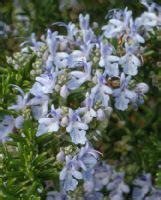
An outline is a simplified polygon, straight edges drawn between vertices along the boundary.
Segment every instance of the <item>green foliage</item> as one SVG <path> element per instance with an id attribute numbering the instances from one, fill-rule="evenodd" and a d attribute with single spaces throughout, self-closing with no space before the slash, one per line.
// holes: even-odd
<path id="1" fill-rule="evenodd" d="M 3 144 L 1 148 L 2 161 L 2 165 L 1 174 L 2 180 L 1 184 L 3 197 L 6 199 L 11 197 L 14 199 L 39 199 L 44 197 L 48 188 L 46 186 L 44 180 L 53 180 L 55 185 L 58 183 L 58 170 L 60 169 L 61 165 L 55 162 L 55 156 L 58 150 L 58 141 L 49 134 L 44 135 L 43 138 L 37 137 L 35 136 L 36 128 L 32 120 L 27 120 L 24 125 L 23 132 L 17 132 L 10 134 L 10 138 L 12 138 L 12 141 L 9 141 Z M 58 185 L 53 186 L 58 188 Z"/>

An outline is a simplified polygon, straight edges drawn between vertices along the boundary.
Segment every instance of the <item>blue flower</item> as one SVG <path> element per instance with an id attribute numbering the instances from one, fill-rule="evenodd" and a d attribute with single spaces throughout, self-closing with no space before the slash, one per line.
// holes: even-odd
<path id="1" fill-rule="evenodd" d="M 153 2 L 150 4 L 148 4 L 147 0 L 141 0 L 140 3 L 144 5 L 148 10 L 150 12 L 152 12 L 156 9 L 157 5 L 157 4 Z"/>
<path id="2" fill-rule="evenodd" d="M 100 66 L 105 68 L 104 74 L 109 76 L 118 76 L 119 74 L 119 62 L 120 58 L 116 56 L 112 55 L 111 55 L 113 50 L 115 49 L 110 45 L 108 44 L 103 44 L 101 41 L 101 55 L 99 63 Z"/>
<path id="3" fill-rule="evenodd" d="M 143 200 L 146 195 L 151 189 L 152 185 L 151 174 L 143 174 L 143 175 L 134 180 L 133 184 L 135 185 L 135 186 L 132 193 L 132 199 L 135 200 Z"/>
<path id="4" fill-rule="evenodd" d="M 31 106 L 32 113 L 35 119 L 38 119 L 45 116 L 48 112 L 48 105 L 49 99 L 48 95 L 43 93 L 42 87 L 40 83 L 36 82 L 33 86 L 30 91 L 31 94 L 35 96 L 33 97 L 28 101 L 27 105 Z"/>
<path id="5" fill-rule="evenodd" d="M 102 29 L 104 32 L 105 37 L 110 38 L 122 36 L 126 31 L 128 29 L 129 23 L 131 19 L 132 15 L 132 12 L 127 10 L 127 8 L 126 8 L 123 13 L 122 15 L 118 15 L 116 16 L 120 18 L 113 18 L 109 20 L 109 24 L 104 26 L 103 27 Z M 121 17 L 123 18 L 121 21 Z M 119 13 L 121 12 L 119 11 L 118 11 Z"/>
<path id="6" fill-rule="evenodd" d="M 84 68 L 84 72 L 80 71 L 73 71 L 68 74 L 71 76 L 71 80 L 69 81 L 67 85 L 70 90 L 71 88 L 71 90 L 79 88 L 83 83 L 90 80 L 91 78 L 91 63 L 87 63 L 81 62 L 80 64 L 82 63 Z"/>
<path id="7" fill-rule="evenodd" d="M 137 109 L 139 105 L 143 104 L 144 102 L 144 96 L 145 96 L 144 94 L 148 92 L 149 88 L 147 84 L 143 83 L 138 83 L 140 84 L 137 84 L 134 90 L 135 94 L 135 96 L 132 100 L 132 104 L 135 109 Z"/>
<path id="8" fill-rule="evenodd" d="M 55 191 L 52 191 L 47 193 L 47 197 L 46 200 L 71 200 L 71 199 L 68 194 L 64 191 L 59 192 Z"/>
<path id="9" fill-rule="evenodd" d="M 68 68 L 75 68 L 78 63 L 86 63 L 87 62 L 87 58 L 84 52 L 85 51 L 79 50 L 76 50 L 72 51 L 73 52 L 69 55 L 68 60 Z"/>
<path id="10" fill-rule="evenodd" d="M 93 98 L 95 103 L 97 102 L 101 102 L 102 104 L 102 106 L 107 107 L 108 107 L 109 98 L 109 94 L 112 94 L 112 89 L 108 86 L 106 84 L 105 76 L 103 75 L 98 71 L 96 72 L 97 78 L 97 85 L 92 88 L 91 91 L 91 98 Z"/>
<path id="11" fill-rule="evenodd" d="M 9 115 L 5 115 L 2 121 L 0 121 L 0 139 L 1 141 L 5 140 L 8 134 L 11 133 L 12 133 L 14 127 L 19 129 L 22 128 L 23 122 L 24 122 L 24 118 L 21 116 L 18 117 L 14 119 L 14 117 Z"/>
<path id="12" fill-rule="evenodd" d="M 83 30 L 82 32 L 83 36 L 83 40 L 84 44 L 88 45 L 87 46 L 91 43 L 94 38 L 94 34 L 92 30 L 93 29 L 89 29 L 87 30 Z"/>
<path id="13" fill-rule="evenodd" d="M 64 26 L 67 30 L 67 34 L 66 38 L 69 40 L 74 40 L 74 35 L 75 37 L 78 32 L 78 30 L 75 24 L 71 22 L 70 22 L 67 24 L 66 24 L 63 22 L 57 22 L 52 25 Z M 65 37 L 62 39 L 65 40 Z"/>
<path id="14" fill-rule="evenodd" d="M 129 42 L 130 40 L 129 44 L 132 40 L 134 42 L 131 42 L 137 44 L 138 48 L 140 46 L 136 43 L 144 43 L 145 41 L 144 37 L 140 35 L 142 34 L 140 33 L 139 32 L 139 28 L 138 24 L 135 23 L 137 22 L 131 19 L 130 24 L 130 31 L 128 35 L 129 39 L 128 37 Z"/>
<path id="15" fill-rule="evenodd" d="M 90 171 L 93 170 L 93 169 L 97 162 L 98 156 L 98 151 L 94 150 L 92 147 L 91 148 L 87 142 L 85 146 L 86 147 L 82 147 L 79 152 L 78 155 L 78 161 L 81 168 L 85 171 L 90 170 Z"/>
<path id="16" fill-rule="evenodd" d="M 117 172 L 113 173 L 112 179 L 108 185 L 107 186 L 107 190 L 109 190 L 110 191 L 109 196 L 111 200 L 122 200 L 124 199 L 123 194 L 125 193 L 129 193 L 129 189 L 128 184 L 127 186 L 124 182 L 124 173 L 115 173 Z"/>
<path id="17" fill-rule="evenodd" d="M 32 33 L 31 36 L 28 41 L 26 41 L 20 44 L 22 45 L 20 45 L 21 47 L 28 43 L 31 43 L 32 46 L 30 46 L 30 49 L 32 49 L 32 51 L 37 51 L 37 53 L 40 49 L 40 47 L 45 46 L 45 43 L 38 41 L 36 41 L 36 37 L 35 33 Z M 24 48 L 20 51 L 26 51 L 27 50 L 28 52 L 27 48 Z"/>
<path id="18" fill-rule="evenodd" d="M 75 190 L 78 184 L 77 178 L 78 180 L 82 179 L 82 174 L 77 170 L 76 165 L 77 167 L 75 158 L 70 158 L 72 157 L 68 156 L 66 158 L 66 165 L 60 173 L 60 179 L 64 190 L 67 191 L 71 191 Z"/>
<path id="19" fill-rule="evenodd" d="M 90 123 L 95 116 L 96 118 L 96 112 L 93 108 L 93 100 L 89 95 L 89 93 L 87 93 L 86 96 L 87 96 L 84 102 L 85 102 L 85 107 L 82 107 L 81 109 L 84 113 L 82 118 L 84 122 L 85 121 L 86 123 Z"/>
<path id="20" fill-rule="evenodd" d="M 153 188 L 150 196 L 146 197 L 145 200 L 160 200 L 161 198 L 161 190 Z"/>
<path id="21" fill-rule="evenodd" d="M 68 98 L 67 97 L 69 94 L 69 90 L 67 86 L 68 85 L 63 85 L 60 90 L 60 96 L 64 98 Z"/>
<path id="22" fill-rule="evenodd" d="M 83 30 L 87 30 L 89 26 L 89 22 L 90 18 L 89 14 L 86 14 L 84 17 L 81 13 L 79 16 L 80 29 L 81 28 Z"/>
<path id="23" fill-rule="evenodd" d="M 148 92 L 149 88 L 149 86 L 145 83 L 138 83 L 136 86 L 135 91 L 139 94 L 144 94 Z"/>
<path id="24" fill-rule="evenodd" d="M 120 63 L 123 68 L 124 73 L 132 76 L 136 75 L 138 72 L 138 67 L 142 66 L 141 65 L 141 61 L 138 58 L 138 57 L 133 54 L 127 52 L 124 56 L 121 57 L 120 62 Z"/>
<path id="25" fill-rule="evenodd" d="M 15 86 L 13 87 L 19 91 L 21 95 L 17 95 L 17 104 L 15 104 L 11 106 L 8 107 L 8 109 L 12 109 L 18 111 L 23 111 L 26 107 L 29 95 L 29 93 L 25 94 L 19 86 L 13 85 L 11 86 Z"/>
<path id="26" fill-rule="evenodd" d="M 156 27 L 157 25 L 157 17 L 155 13 L 151 12 L 144 12 L 140 17 L 136 18 L 135 22 L 140 29 L 140 26 L 143 30 L 143 28 L 147 31 L 153 32 L 153 27 Z"/>
<path id="27" fill-rule="evenodd" d="M 69 119 L 69 123 L 66 129 L 67 132 L 70 133 L 71 138 L 73 143 L 76 144 L 85 144 L 86 142 L 86 132 L 88 129 L 88 125 L 86 123 L 82 122 L 82 121 L 80 117 L 78 112 L 76 111 L 71 110 L 73 109 L 69 109 L 69 116 L 68 114 Z"/>
<path id="28" fill-rule="evenodd" d="M 122 111 L 127 109 L 128 107 L 129 102 L 132 101 L 133 97 L 134 99 L 136 95 L 134 91 L 130 91 L 128 88 L 128 85 L 131 78 L 130 76 L 127 77 L 126 78 L 124 73 L 122 73 L 120 79 L 120 88 L 114 89 L 113 91 L 113 95 L 115 98 L 115 107 L 120 110 L 122 110 Z"/>
<path id="29" fill-rule="evenodd" d="M 101 192 L 93 191 L 94 192 L 86 193 L 85 192 L 84 199 L 85 200 L 103 200 L 103 194 Z"/>
<path id="30" fill-rule="evenodd" d="M 55 89 L 55 85 L 57 78 L 57 74 L 55 73 L 52 73 L 48 74 L 43 74 L 39 77 L 36 78 L 36 81 L 41 84 L 39 85 L 40 89 L 42 92 L 42 93 L 46 94 L 53 93 L 54 87 Z"/>
<path id="31" fill-rule="evenodd" d="M 36 135 L 38 136 L 43 134 L 44 133 L 53 132 L 57 132 L 59 129 L 60 122 L 61 116 L 61 112 L 60 108 L 56 109 L 55 109 L 53 105 L 51 108 L 51 111 L 49 115 L 51 115 L 51 118 L 47 117 L 41 118 L 38 120 L 39 122 L 38 130 Z"/>
<path id="32" fill-rule="evenodd" d="M 94 183 L 95 183 L 94 187 L 96 191 L 100 191 L 104 186 L 107 186 L 110 181 L 110 178 L 111 180 L 113 170 L 112 167 L 104 162 L 103 163 L 96 165 L 94 175 Z"/>
<path id="33" fill-rule="evenodd" d="M 57 32 L 52 33 L 50 29 L 47 31 L 47 37 L 46 41 L 47 39 L 47 43 L 49 50 L 50 53 L 53 57 L 55 54 L 57 49 L 58 43 L 57 45 L 57 40 L 56 35 L 57 37 Z"/>

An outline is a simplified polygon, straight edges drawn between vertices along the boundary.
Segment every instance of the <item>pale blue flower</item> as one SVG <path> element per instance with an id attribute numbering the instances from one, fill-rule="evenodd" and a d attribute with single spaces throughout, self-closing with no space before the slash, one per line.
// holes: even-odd
<path id="1" fill-rule="evenodd" d="M 72 90 L 75 89 L 79 88 L 83 83 L 90 80 L 91 78 L 91 63 L 81 63 L 83 64 L 84 72 L 80 71 L 76 71 L 76 70 L 69 73 L 69 74 L 71 77 L 71 79 L 68 83 L 68 88 Z"/>
<path id="2" fill-rule="evenodd" d="M 151 190 L 152 186 L 151 174 L 143 174 L 143 175 L 134 180 L 133 184 L 135 185 L 135 186 L 132 193 L 132 199 L 135 200 L 143 200 L 150 190 Z"/>
<path id="3" fill-rule="evenodd" d="M 86 193 L 85 192 L 84 199 L 85 200 L 103 200 L 103 194 L 101 192 L 93 191 L 94 192 Z"/>
<path id="4" fill-rule="evenodd" d="M 63 44 L 63 42 L 62 37 L 57 35 L 57 32 L 52 33 L 49 29 L 48 32 L 47 39 L 47 43 L 49 50 L 50 54 L 47 59 L 45 65 L 45 69 L 49 72 L 53 69 L 55 70 L 53 71 L 58 71 L 59 68 L 63 68 L 67 66 L 68 61 L 68 57 L 69 57 L 68 53 L 64 52 L 57 52 L 58 41 L 59 39 L 59 45 L 62 46 Z"/>
<path id="5" fill-rule="evenodd" d="M 85 173 L 82 175 L 85 175 L 84 180 L 84 189 L 88 194 L 92 193 L 96 191 L 100 191 L 106 186 L 107 186 L 111 178 L 113 171 L 112 172 L 112 167 L 108 165 L 105 163 L 96 163 L 98 164 L 94 165 L 94 168 L 90 170 L 90 168 L 87 172 L 89 173 Z"/>
<path id="6" fill-rule="evenodd" d="M 40 118 L 39 120 L 39 124 L 37 134 L 35 135 L 39 136 L 45 133 L 52 132 L 57 132 L 59 128 L 59 126 L 57 122 L 58 121 L 54 119 L 56 118 Z"/>
<path id="7" fill-rule="evenodd" d="M 55 109 L 53 105 L 51 108 L 51 111 L 49 115 L 51 115 L 50 119 L 49 117 L 40 118 L 39 121 L 38 119 L 39 123 L 38 130 L 36 135 L 38 136 L 44 134 L 44 133 L 53 132 L 57 132 L 59 129 L 60 122 L 61 116 L 61 110 L 60 108 L 56 109 Z"/>
<path id="8" fill-rule="evenodd" d="M 128 105 L 130 101 L 127 97 L 125 93 L 123 92 L 121 92 L 117 98 L 115 100 L 115 107 L 119 110 L 126 110 L 128 107 Z"/>
<path id="9" fill-rule="evenodd" d="M 117 172 L 113 173 L 112 178 L 112 179 L 108 185 L 107 186 L 107 190 L 110 191 L 109 196 L 111 200 L 123 200 L 124 198 L 123 194 L 125 193 L 129 193 L 129 189 L 128 185 L 124 183 L 124 173 L 115 173 Z"/>
<path id="10" fill-rule="evenodd" d="M 138 57 L 133 54 L 127 52 L 124 56 L 121 57 L 120 62 L 121 65 L 123 69 L 124 73 L 129 75 L 132 76 L 136 75 L 138 72 L 138 67 L 142 66 L 141 65 L 141 62 Z"/>
<path id="11" fill-rule="evenodd" d="M 65 40 L 65 38 L 66 38 L 71 41 L 75 39 L 74 38 L 78 32 L 78 29 L 74 23 L 70 22 L 67 24 L 66 24 L 63 22 L 57 22 L 52 25 L 64 26 L 66 28 L 67 32 L 67 36 L 62 39 Z"/>
<path id="12" fill-rule="evenodd" d="M 86 63 L 87 62 L 87 58 L 84 52 L 80 50 L 76 50 L 72 51 L 73 52 L 69 55 L 68 60 L 68 68 L 75 68 L 78 63 Z"/>
<path id="13" fill-rule="evenodd" d="M 136 109 L 138 108 L 138 106 L 144 103 L 144 96 L 145 96 L 144 94 L 148 92 L 149 88 L 147 84 L 143 83 L 138 83 L 140 84 L 137 84 L 134 90 L 135 94 L 135 96 L 132 100 L 133 107 Z"/>
<path id="14" fill-rule="evenodd" d="M 119 74 L 119 61 L 121 59 L 117 56 L 111 55 L 113 50 L 115 49 L 111 46 L 112 45 L 106 44 L 101 43 L 101 55 L 99 63 L 100 66 L 105 68 L 104 74 L 110 76 L 118 76 Z"/>
<path id="15" fill-rule="evenodd" d="M 140 83 L 136 84 L 136 86 L 135 91 L 140 94 L 144 94 L 148 92 L 149 90 L 149 86 L 145 83 Z"/>
<path id="16" fill-rule="evenodd" d="M 94 166 L 97 164 L 98 156 L 98 151 L 94 150 L 92 147 L 91 148 L 87 142 L 86 145 L 80 149 L 79 153 L 78 154 L 78 161 L 81 168 L 85 171 L 90 170 L 90 171 L 93 170 Z"/>
<path id="17" fill-rule="evenodd" d="M 20 116 L 14 119 L 14 117 L 9 115 L 5 115 L 2 121 L 0 121 L 0 140 L 2 140 L 2 141 L 6 139 L 7 135 L 10 133 L 12 133 L 14 127 L 19 129 L 22 128 L 22 127 L 24 120 L 23 116 Z"/>
<path id="18" fill-rule="evenodd" d="M 151 193 L 153 193 L 151 195 L 145 198 L 145 200 L 161 200 L 161 190 L 153 188 Z"/>
<path id="19" fill-rule="evenodd" d="M 128 34 L 128 39 L 130 42 L 129 43 L 132 41 L 138 43 L 144 43 L 145 41 L 144 37 L 140 34 L 142 33 L 139 33 L 139 27 L 137 23 L 136 25 L 136 23 L 132 18 L 130 21 L 130 32 Z"/>
<path id="20" fill-rule="evenodd" d="M 94 33 L 91 28 L 87 30 L 83 30 L 82 32 L 83 36 L 83 40 L 84 44 L 87 44 L 87 46 L 91 43 L 94 38 Z"/>
<path id="21" fill-rule="evenodd" d="M 73 111 L 72 109 L 69 109 L 69 113 L 68 118 L 69 116 L 69 121 L 68 125 L 66 129 L 67 132 L 70 133 L 71 138 L 73 143 L 78 144 L 85 144 L 86 142 L 86 132 L 88 129 L 88 125 L 86 123 L 82 122 L 82 121 L 77 111 Z"/>
<path id="22" fill-rule="evenodd" d="M 94 187 L 96 191 L 100 191 L 104 186 L 107 186 L 110 181 L 110 180 L 112 176 L 113 171 L 112 167 L 104 162 L 103 163 L 96 165 L 94 175 L 94 183 L 95 183 Z"/>
<path id="23" fill-rule="evenodd" d="M 83 42 L 80 42 L 80 48 L 85 56 L 88 61 L 89 59 L 93 48 L 96 44 L 95 43 L 96 38 L 92 30 L 90 29 L 86 30 L 82 30 Z"/>
<path id="24" fill-rule="evenodd" d="M 81 108 L 84 113 L 83 118 L 82 116 L 83 121 L 87 122 L 85 123 L 90 123 L 95 116 L 96 118 L 96 112 L 93 108 L 93 103 L 94 103 L 92 98 L 90 97 L 88 93 L 87 92 L 87 96 L 85 100 L 85 107 Z"/>
<path id="25" fill-rule="evenodd" d="M 43 74 L 40 76 L 36 78 L 36 81 L 42 85 L 40 85 L 38 86 L 42 88 L 40 90 L 45 94 L 53 93 L 54 87 L 55 89 L 55 85 L 57 78 L 57 74 L 55 73 L 52 73 L 48 74 Z"/>
<path id="26" fill-rule="evenodd" d="M 106 117 L 104 109 L 99 108 L 96 113 L 97 120 L 102 121 L 106 119 Z"/>
<path id="27" fill-rule="evenodd" d="M 78 28 L 77 30 L 76 25 L 70 22 L 67 26 L 67 33 L 68 31 L 67 37 L 69 40 L 73 40 L 74 39 L 74 35 L 75 37 L 78 31 Z"/>
<path id="28" fill-rule="evenodd" d="M 158 21 L 156 14 L 152 12 L 144 12 L 140 17 L 136 18 L 135 22 L 139 28 L 140 27 L 143 28 L 147 31 L 153 32 L 153 27 L 156 27 L 157 25 L 157 19 Z"/>
<path id="29" fill-rule="evenodd" d="M 117 109 L 122 110 L 122 111 L 127 109 L 128 107 L 128 105 L 132 99 L 136 97 L 136 95 L 134 91 L 130 91 L 128 88 L 128 85 L 131 78 L 130 76 L 127 77 L 126 78 L 124 73 L 122 73 L 120 79 L 120 88 L 114 89 L 113 91 L 113 95 L 115 98 L 115 106 Z"/>
<path id="30" fill-rule="evenodd" d="M 57 48 L 58 44 L 57 43 L 57 38 L 56 37 L 58 33 L 57 32 L 53 32 L 53 34 L 50 29 L 48 29 L 47 34 L 47 39 L 46 39 L 50 54 L 53 56 L 55 55 Z"/>
<path id="31" fill-rule="evenodd" d="M 49 193 L 48 191 L 46 200 L 71 200 L 71 199 L 68 194 L 64 191 L 60 192 L 54 191 L 50 192 Z"/>
<path id="32" fill-rule="evenodd" d="M 48 112 L 48 106 L 49 98 L 47 94 L 44 94 L 43 90 L 42 89 L 42 85 L 40 83 L 36 82 L 33 86 L 30 91 L 31 94 L 34 95 L 28 102 L 27 105 L 31 106 L 32 113 L 35 119 L 38 119 L 45 116 Z"/>
<path id="33" fill-rule="evenodd" d="M 140 0 L 140 3 L 144 5 L 148 10 L 150 12 L 154 12 L 156 8 L 157 4 L 153 2 L 150 4 L 148 4 L 147 0 Z"/>
<path id="34" fill-rule="evenodd" d="M 7 134 L 11 133 L 14 127 L 14 120 L 13 116 L 6 115 L 2 121 L 0 121 L 0 140 L 3 140 L 7 135 Z"/>
<path id="35" fill-rule="evenodd" d="M 102 104 L 102 106 L 107 107 L 109 102 L 109 94 L 112 94 L 112 89 L 108 86 L 106 84 L 105 76 L 104 76 L 98 71 L 96 72 L 97 78 L 97 85 L 92 88 L 91 91 L 91 98 L 95 99 L 94 100 L 94 102 L 101 102 Z"/>
<path id="36" fill-rule="evenodd" d="M 24 119 L 24 117 L 22 116 L 18 116 L 17 118 L 16 116 L 14 123 L 15 123 L 15 127 L 19 129 L 23 127 Z"/>
<path id="37" fill-rule="evenodd" d="M 80 29 L 81 28 L 83 30 L 87 30 L 89 27 L 89 22 L 90 18 L 89 14 L 86 14 L 84 17 L 81 13 L 79 16 Z"/>
<path id="38" fill-rule="evenodd" d="M 127 8 L 126 8 L 123 13 L 123 16 L 120 16 L 124 19 L 123 20 L 115 18 L 109 20 L 109 24 L 102 27 L 102 29 L 104 32 L 105 37 L 109 38 L 118 37 L 122 36 L 128 28 L 130 20 L 132 16 L 132 12 L 127 10 Z"/>
<path id="39" fill-rule="evenodd" d="M 61 148 L 60 151 L 56 156 L 57 161 L 61 162 L 65 161 L 65 154 L 63 150 Z"/>
<path id="40" fill-rule="evenodd" d="M 8 107 L 8 109 L 12 109 L 17 111 L 21 111 L 25 110 L 27 103 L 29 95 L 29 93 L 27 93 L 25 94 L 22 89 L 18 86 L 14 85 L 11 86 L 15 86 L 13 87 L 19 91 L 21 95 L 17 95 L 17 104 L 15 104 L 11 106 Z"/>
<path id="41" fill-rule="evenodd" d="M 42 86 L 39 82 L 35 82 L 30 90 L 30 93 L 35 96 L 38 97 L 42 97 L 40 96 L 44 95 L 43 88 L 42 90 Z"/>
<path id="42" fill-rule="evenodd" d="M 28 41 L 26 41 L 20 44 L 20 48 L 21 47 L 28 43 L 31 43 L 32 46 L 30 46 L 30 49 L 32 49 L 32 51 L 37 51 L 38 52 L 39 51 L 41 47 L 45 45 L 45 43 L 41 42 L 36 40 L 36 36 L 35 33 L 32 33 L 31 36 Z M 27 51 L 28 53 L 28 49 L 26 48 L 24 48 L 20 51 L 25 52 Z"/>
<path id="43" fill-rule="evenodd" d="M 58 71 L 57 68 L 60 69 L 66 68 L 68 65 L 68 60 L 69 56 L 68 53 L 64 52 L 57 52 L 54 58 L 53 59 L 54 65 L 57 67 L 55 71 Z"/>
<path id="44" fill-rule="evenodd" d="M 64 98 L 68 98 L 67 97 L 69 94 L 69 90 L 67 86 L 68 85 L 63 85 L 60 90 L 60 96 Z"/>
<path id="45" fill-rule="evenodd" d="M 67 191 L 71 191 L 75 190 L 78 184 L 78 183 L 77 179 L 78 180 L 82 179 L 82 174 L 77 170 L 76 165 L 77 167 L 75 158 L 70 158 L 72 157 L 68 156 L 66 158 L 66 165 L 60 173 L 60 179 L 64 190 Z"/>

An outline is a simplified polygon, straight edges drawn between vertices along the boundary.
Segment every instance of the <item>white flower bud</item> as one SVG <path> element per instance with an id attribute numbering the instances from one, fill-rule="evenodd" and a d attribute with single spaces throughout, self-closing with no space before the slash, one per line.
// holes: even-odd
<path id="1" fill-rule="evenodd" d="M 55 91 L 58 92 L 60 91 L 60 85 L 55 85 Z"/>
<path id="2" fill-rule="evenodd" d="M 69 95 L 69 91 L 66 85 L 63 85 L 60 90 L 60 97 L 61 95 L 64 99 L 65 98 Z"/>
<path id="3" fill-rule="evenodd" d="M 149 88 L 150 87 L 146 84 L 144 83 L 140 83 L 136 85 L 136 90 L 135 88 L 136 92 L 143 93 L 143 94 L 148 92 Z"/>
<path id="4" fill-rule="evenodd" d="M 35 70 L 31 70 L 30 73 L 31 76 L 34 76 L 35 74 Z"/>
<path id="5" fill-rule="evenodd" d="M 65 155 L 63 151 L 61 149 L 60 151 L 56 156 L 56 160 L 60 162 L 63 162 L 65 159 Z"/>
<path id="6" fill-rule="evenodd" d="M 68 125 L 68 118 L 66 116 L 62 118 L 61 122 L 61 126 L 65 127 L 66 126 Z"/>
<path id="7" fill-rule="evenodd" d="M 97 112 L 97 119 L 101 121 L 105 120 L 105 114 L 103 110 L 102 109 L 98 109 Z"/>
<path id="8" fill-rule="evenodd" d="M 97 77 L 95 75 L 92 79 L 92 80 L 95 84 L 97 81 Z"/>

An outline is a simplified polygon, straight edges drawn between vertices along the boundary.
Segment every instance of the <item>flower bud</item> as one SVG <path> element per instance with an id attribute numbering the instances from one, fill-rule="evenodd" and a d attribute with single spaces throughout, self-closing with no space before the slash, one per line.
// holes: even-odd
<path id="1" fill-rule="evenodd" d="M 105 118 L 105 114 L 103 110 L 102 109 L 98 109 L 97 112 L 97 119 L 101 121 L 103 121 Z"/>
<path id="2" fill-rule="evenodd" d="M 56 156 L 56 160 L 60 162 L 63 162 L 65 159 L 65 155 L 63 151 L 61 149 L 60 151 Z"/>
<path id="3" fill-rule="evenodd" d="M 63 85 L 60 90 L 60 96 L 63 96 L 61 97 L 66 98 L 68 96 L 69 92 L 69 91 L 66 85 Z"/>
<path id="4" fill-rule="evenodd" d="M 65 127 L 66 126 L 68 125 L 68 118 L 66 116 L 62 118 L 61 122 L 61 126 Z"/>
<path id="5" fill-rule="evenodd" d="M 144 83 L 140 83 L 136 85 L 136 92 L 143 93 L 143 94 L 148 92 L 149 88 L 150 87 L 146 84 Z"/>

